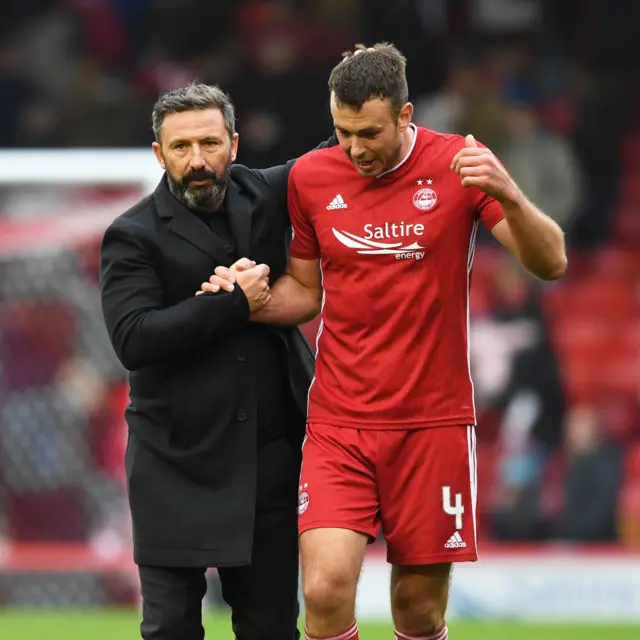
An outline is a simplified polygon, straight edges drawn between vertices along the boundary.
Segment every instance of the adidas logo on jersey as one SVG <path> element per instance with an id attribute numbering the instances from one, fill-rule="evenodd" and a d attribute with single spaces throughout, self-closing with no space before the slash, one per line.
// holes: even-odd
<path id="1" fill-rule="evenodd" d="M 466 543 L 462 539 L 459 533 L 456 531 L 449 539 L 445 544 L 444 547 L 449 549 L 462 548 L 466 548 Z"/>
<path id="2" fill-rule="evenodd" d="M 331 202 L 326 208 L 328 210 L 346 209 L 348 206 L 344 201 L 342 196 L 339 193 Z"/>

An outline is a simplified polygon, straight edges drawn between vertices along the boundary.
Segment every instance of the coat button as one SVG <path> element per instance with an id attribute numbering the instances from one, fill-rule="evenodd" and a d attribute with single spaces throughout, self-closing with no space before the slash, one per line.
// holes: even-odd
<path id="1" fill-rule="evenodd" d="M 246 357 L 245 354 L 239 353 L 241 354 L 237 354 L 237 361 L 241 362 L 245 362 L 246 361 Z"/>
<path id="2" fill-rule="evenodd" d="M 243 410 L 238 410 L 236 416 L 238 421 L 245 421 L 247 417 L 247 415 L 245 411 Z"/>
<path id="3" fill-rule="evenodd" d="M 227 253 L 231 254 L 233 250 L 233 246 L 231 244 L 227 243 L 224 246 L 225 249 Z"/>

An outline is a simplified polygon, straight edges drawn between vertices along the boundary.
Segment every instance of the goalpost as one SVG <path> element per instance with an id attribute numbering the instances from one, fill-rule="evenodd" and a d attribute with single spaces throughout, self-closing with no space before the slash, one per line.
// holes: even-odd
<path id="1" fill-rule="evenodd" d="M 32 250 L 55 250 L 98 232 L 109 221 L 156 187 L 162 173 L 150 149 L 128 149 L 72 150 L 0 150 L 0 258 L 29 248 L 29 241 L 33 240 Z"/>
<path id="2" fill-rule="evenodd" d="M 150 149 L 74 149 L 64 150 L 53 149 L 35 150 L 0 150 L 0 185 L 13 184 L 142 184 L 147 191 L 153 189 L 163 172 Z"/>

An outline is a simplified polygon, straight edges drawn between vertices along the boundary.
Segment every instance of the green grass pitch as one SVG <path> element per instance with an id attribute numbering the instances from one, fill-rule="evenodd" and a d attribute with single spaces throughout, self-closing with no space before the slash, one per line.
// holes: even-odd
<path id="1" fill-rule="evenodd" d="M 138 631 L 139 613 L 129 611 L 97 611 L 88 613 L 31 611 L 5 610 L 0 612 L 0 640 L 135 640 L 140 637 Z M 455 622 L 450 625 L 450 640 L 602 640 L 638 640 L 640 636 L 640 626 L 606 625 L 591 625 L 529 624 L 513 622 Z M 228 617 L 206 617 L 206 638 L 212 640 L 233 640 Z M 393 640 L 392 626 L 385 624 L 370 624 L 362 623 L 360 636 L 365 640 Z"/>

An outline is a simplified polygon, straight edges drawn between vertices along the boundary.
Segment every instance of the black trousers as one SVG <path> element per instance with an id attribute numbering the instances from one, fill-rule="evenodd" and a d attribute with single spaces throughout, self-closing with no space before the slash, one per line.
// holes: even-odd
<path id="1" fill-rule="evenodd" d="M 237 640 L 298 640 L 297 620 L 299 612 L 298 589 L 297 497 L 299 471 L 299 463 L 288 441 L 284 438 L 261 446 L 258 457 L 258 489 L 252 562 L 249 566 L 218 569 L 224 599 L 231 609 L 233 631 Z M 141 635 L 146 640 L 201 640 L 205 637 L 202 622 L 202 601 L 207 589 L 205 576 L 206 568 L 170 568 L 150 566 L 139 566 L 143 604 Z"/>

